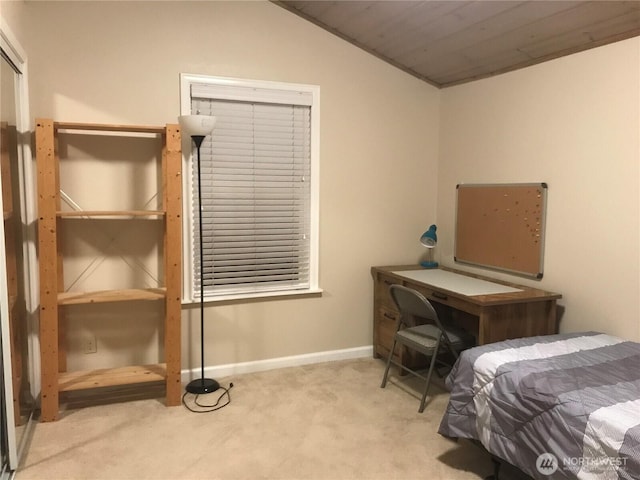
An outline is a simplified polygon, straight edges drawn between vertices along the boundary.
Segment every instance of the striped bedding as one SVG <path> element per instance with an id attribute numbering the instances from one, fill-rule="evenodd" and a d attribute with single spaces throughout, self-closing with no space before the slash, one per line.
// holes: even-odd
<path id="1" fill-rule="evenodd" d="M 480 346 L 463 352 L 445 382 L 451 393 L 448 406 L 438 432 L 446 437 L 474 439 L 481 442 L 490 453 L 514 465 L 535 479 L 640 480 L 640 344 L 596 332 L 584 332 L 517 339 Z"/>

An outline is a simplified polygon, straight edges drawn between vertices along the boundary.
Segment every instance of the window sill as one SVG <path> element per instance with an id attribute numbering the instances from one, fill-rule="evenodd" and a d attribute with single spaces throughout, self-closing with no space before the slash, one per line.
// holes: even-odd
<path id="1" fill-rule="evenodd" d="M 294 290 L 286 292 L 269 292 L 251 293 L 222 295 L 215 297 L 205 297 L 203 302 L 207 305 L 217 305 L 243 303 L 271 300 L 281 300 L 292 297 L 303 298 L 313 298 L 322 296 L 323 289 L 319 288 L 301 290 Z M 182 299 L 182 305 L 186 307 L 199 306 L 199 299 L 195 298 L 193 299 Z"/>

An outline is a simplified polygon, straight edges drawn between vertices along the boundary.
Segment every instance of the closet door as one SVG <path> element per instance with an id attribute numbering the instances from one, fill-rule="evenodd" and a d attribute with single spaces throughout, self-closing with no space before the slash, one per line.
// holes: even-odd
<path id="1" fill-rule="evenodd" d="M 8 409 L 6 398 L 6 389 L 3 387 L 7 385 L 5 374 L 8 355 L 5 355 L 5 349 L 3 344 L 1 347 L 1 363 L 2 371 L 0 376 L 2 381 L 3 388 L 0 389 L 0 405 L 1 409 L 0 416 L 0 479 L 10 478 L 10 455 L 16 455 L 15 430 L 7 420 L 13 410 L 12 407 Z M 4 341 L 4 334 L 7 323 L 4 316 L 0 312 L 0 320 L 2 324 L 2 336 Z"/>
<path id="2" fill-rule="evenodd" d="M 10 297 L 8 284 L 11 273 L 7 271 L 8 261 L 6 245 L 7 241 L 6 234 L 10 235 L 12 210 L 11 200 L 10 183 L 7 170 L 10 162 L 11 146 L 11 125 L 15 125 L 15 99 L 13 93 L 13 86 L 15 73 L 5 54 L 2 49 L 2 62 L 0 68 L 0 97 L 2 101 L 0 105 L 0 177 L 2 188 L 2 199 L 3 221 L 0 232 L 0 314 L 2 361 L 2 396 L 1 400 L 2 452 L 2 473 L 6 472 L 10 464 L 14 463 L 17 449 L 16 444 L 16 430 L 13 420 L 14 414 L 12 373 L 11 342 L 12 323 L 9 314 L 14 302 Z"/>
<path id="3" fill-rule="evenodd" d="M 1 386 L 0 417 L 1 421 L 0 440 L 1 451 L 0 480 L 4 478 L 17 468 L 31 426 L 38 386 L 32 381 L 36 378 L 32 354 L 35 350 L 36 339 L 33 326 L 38 307 L 33 302 L 33 282 L 31 273 L 36 257 L 32 231 L 33 215 L 28 212 L 33 210 L 33 189 L 28 188 L 32 177 L 30 143 L 31 135 L 28 119 L 28 113 L 25 57 L 6 24 L 2 21 L 0 25 L 0 129 L 0 178 L 3 221 L 0 230 L 0 310 Z"/>

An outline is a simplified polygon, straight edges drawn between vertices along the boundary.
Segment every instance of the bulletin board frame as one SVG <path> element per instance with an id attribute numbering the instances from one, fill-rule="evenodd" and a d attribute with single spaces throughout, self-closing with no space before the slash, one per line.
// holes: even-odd
<path id="1" fill-rule="evenodd" d="M 522 276 L 541 279 L 543 274 L 546 213 L 548 185 L 544 182 L 534 183 L 475 184 L 457 184 L 456 189 L 456 214 L 454 246 L 454 262 L 498 270 Z"/>

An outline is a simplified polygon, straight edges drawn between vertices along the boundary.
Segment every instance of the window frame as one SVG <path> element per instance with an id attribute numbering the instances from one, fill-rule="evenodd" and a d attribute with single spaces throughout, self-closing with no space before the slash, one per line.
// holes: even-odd
<path id="1" fill-rule="evenodd" d="M 298 296 L 323 293 L 319 283 L 319 188 L 320 154 L 319 144 L 320 136 L 320 86 L 259 80 L 181 73 L 180 78 L 180 115 L 191 115 L 191 84 L 206 84 L 237 87 L 249 92 L 253 89 L 264 89 L 290 91 L 301 91 L 312 94 L 311 113 L 311 149 L 310 216 L 309 288 L 274 290 L 259 292 L 208 294 L 205 290 L 204 301 L 208 303 L 257 298 Z M 190 137 L 182 135 L 183 164 L 183 194 L 182 198 L 183 220 L 183 261 L 183 281 L 182 304 L 188 304 L 200 302 L 199 291 L 195 292 L 193 278 L 195 271 L 193 262 L 194 242 L 193 230 L 197 222 L 192 213 L 192 204 L 194 192 L 193 186 L 194 147 Z"/>

